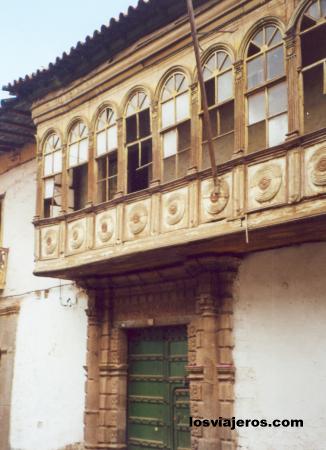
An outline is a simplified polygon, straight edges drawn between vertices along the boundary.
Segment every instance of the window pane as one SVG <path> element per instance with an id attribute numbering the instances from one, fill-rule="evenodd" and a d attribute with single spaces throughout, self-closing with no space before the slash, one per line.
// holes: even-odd
<path id="1" fill-rule="evenodd" d="M 106 135 L 105 131 L 103 131 L 97 134 L 97 155 L 99 156 L 105 153 L 106 151 Z"/>
<path id="2" fill-rule="evenodd" d="M 272 50 L 267 53 L 267 76 L 268 80 L 275 78 L 284 74 L 284 64 L 283 45 Z"/>
<path id="3" fill-rule="evenodd" d="M 288 103 L 287 98 L 287 84 L 284 82 L 271 87 L 268 91 L 269 109 L 269 116 L 272 116 L 278 114 L 282 112 L 287 111 L 287 107 Z"/>
<path id="4" fill-rule="evenodd" d="M 139 113 L 139 137 L 141 138 L 146 137 L 150 135 L 150 113 L 149 109 L 147 109 Z"/>
<path id="5" fill-rule="evenodd" d="M 247 65 L 248 79 L 248 88 L 250 89 L 263 83 L 264 81 L 264 74 L 263 59 L 263 55 L 260 56 L 249 61 Z"/>
<path id="6" fill-rule="evenodd" d="M 262 149 L 266 147 L 266 126 L 265 121 L 263 121 L 248 127 L 248 153 L 249 153 Z"/>
<path id="7" fill-rule="evenodd" d="M 78 144 L 71 144 L 69 148 L 69 165 L 70 167 L 75 165 L 78 164 Z"/>
<path id="8" fill-rule="evenodd" d="M 86 162 L 88 159 L 88 139 L 83 139 L 79 144 L 79 163 Z"/>
<path id="9" fill-rule="evenodd" d="M 189 159 L 190 151 L 188 150 L 186 151 L 184 151 L 178 154 L 178 170 L 177 177 L 182 177 L 187 175 L 187 171 L 189 167 Z"/>
<path id="10" fill-rule="evenodd" d="M 318 4 L 318 1 L 317 1 L 313 3 L 307 11 L 308 14 L 312 17 L 316 19 L 318 19 L 320 16 Z"/>
<path id="11" fill-rule="evenodd" d="M 180 121 L 185 119 L 189 117 L 189 97 L 188 92 L 185 93 L 177 97 L 176 98 L 176 117 L 177 121 Z"/>
<path id="12" fill-rule="evenodd" d="M 177 151 L 177 130 L 175 129 L 170 131 L 163 134 L 163 157 L 166 158 L 170 156 L 175 155 Z"/>
<path id="13" fill-rule="evenodd" d="M 44 180 L 44 198 L 47 199 L 52 198 L 54 194 L 54 178 L 49 178 Z"/>
<path id="14" fill-rule="evenodd" d="M 253 95 L 248 98 L 249 120 L 249 125 L 259 122 L 265 119 L 265 95 L 264 91 Z"/>
<path id="15" fill-rule="evenodd" d="M 117 127 L 116 125 L 111 127 L 107 130 L 108 145 L 108 149 L 109 151 L 113 150 L 117 148 Z"/>
<path id="16" fill-rule="evenodd" d="M 190 126 L 190 120 L 188 121 L 183 123 L 178 126 L 178 152 L 182 151 L 186 149 L 190 148 L 191 143 Z"/>
<path id="17" fill-rule="evenodd" d="M 208 106 L 210 106 L 215 105 L 216 101 L 215 84 L 215 78 L 213 78 L 205 82 L 205 88 Z"/>
<path id="18" fill-rule="evenodd" d="M 218 102 L 220 103 L 225 101 L 233 97 L 233 76 L 232 71 L 230 71 L 218 77 L 217 81 L 218 83 Z"/>
<path id="19" fill-rule="evenodd" d="M 287 113 L 269 120 L 269 146 L 274 146 L 279 144 L 285 141 L 286 135 L 288 131 L 288 122 Z"/>
<path id="20" fill-rule="evenodd" d="M 46 155 L 44 159 L 44 176 L 49 175 L 53 173 L 52 163 L 53 155 L 51 154 L 47 155 Z"/>
<path id="21" fill-rule="evenodd" d="M 164 159 L 164 182 L 167 182 L 172 180 L 175 179 L 176 175 L 176 156 L 174 156 Z"/>
<path id="22" fill-rule="evenodd" d="M 321 6 L 322 12 L 322 16 L 326 16 L 326 0 L 321 0 Z"/>
<path id="23" fill-rule="evenodd" d="M 220 134 L 222 134 L 230 132 L 234 130 L 234 101 L 232 101 L 225 104 L 219 108 L 220 126 Z"/>
<path id="24" fill-rule="evenodd" d="M 55 173 L 57 172 L 61 172 L 62 170 L 62 155 L 61 151 L 56 151 L 53 155 L 53 169 Z"/>
<path id="25" fill-rule="evenodd" d="M 126 122 L 126 126 L 127 142 L 134 142 L 137 138 L 137 118 L 136 114 L 127 118 Z"/>
<path id="26" fill-rule="evenodd" d="M 162 127 L 164 128 L 175 123 L 174 103 L 174 100 L 171 100 L 163 104 L 162 105 Z"/>
<path id="27" fill-rule="evenodd" d="M 115 176 L 117 173 L 117 152 L 113 152 L 109 157 L 109 174 L 108 172 L 109 177 Z"/>
<path id="28" fill-rule="evenodd" d="M 107 158 L 106 156 L 98 159 L 98 180 L 101 180 L 107 178 L 108 174 L 107 173 Z"/>

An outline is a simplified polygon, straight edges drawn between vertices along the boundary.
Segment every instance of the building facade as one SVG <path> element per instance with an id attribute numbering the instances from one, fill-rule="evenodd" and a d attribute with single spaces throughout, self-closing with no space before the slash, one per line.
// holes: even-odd
<path id="1" fill-rule="evenodd" d="M 23 292 L 32 291 L 9 334 L 16 337 L 15 359 L 8 377 L 12 378 L 9 444 L 13 450 L 58 450 L 64 448 L 149 450 L 153 448 L 211 450 L 323 450 L 326 403 L 320 394 L 326 374 L 325 351 L 325 224 L 326 188 L 325 55 L 326 5 L 324 1 L 231 0 L 195 2 L 204 78 L 218 166 L 218 195 L 214 191 L 186 2 L 151 0 L 129 9 L 127 15 L 105 27 L 43 71 L 9 85 L 6 89 L 29 103 L 36 134 L 36 158 L 30 161 L 29 184 L 35 188 L 36 214 L 32 202 L 21 201 L 31 221 L 34 215 L 35 243 L 35 279 L 30 269 Z M 259 428 L 189 427 L 189 416 L 200 419 L 236 416 L 241 419 L 302 419 L 303 428 Z M 33 380 L 35 404 L 21 394 L 35 372 L 52 370 L 42 356 L 58 350 L 56 390 L 66 389 L 61 399 L 51 395 L 53 384 L 44 376 L 40 385 Z M 10 270 L 15 270 L 23 248 L 19 240 L 16 251 L 9 249 L 7 283 L 3 301 L 10 302 Z M 23 180 L 24 163 L 8 171 L 10 183 Z M 32 332 L 26 344 L 25 335 L 30 324 L 45 328 L 42 338 Z M 85 403 L 80 387 L 84 372 L 85 365 Z M 38 352 L 33 346 L 33 339 L 42 342 Z M 1 194 L 12 189 L 4 182 Z M 87 301 L 87 330 L 83 309 Z M 27 433 L 36 423 L 37 433 Z"/>

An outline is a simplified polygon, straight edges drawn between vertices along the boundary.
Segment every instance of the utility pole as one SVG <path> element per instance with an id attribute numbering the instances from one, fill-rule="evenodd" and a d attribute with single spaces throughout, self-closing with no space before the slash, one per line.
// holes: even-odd
<path id="1" fill-rule="evenodd" d="M 209 113 L 208 106 L 207 97 L 206 93 L 202 67 L 200 53 L 200 49 L 196 25 L 192 0 L 187 0 L 187 5 L 193 43 L 196 61 L 197 70 L 202 102 L 203 111 L 203 115 L 204 125 L 206 130 L 208 143 L 208 147 L 211 164 L 212 174 L 214 186 L 214 191 L 211 197 L 216 201 L 219 194 L 219 181 L 217 175 L 216 162 L 214 149 L 213 142 L 213 136 Z"/>

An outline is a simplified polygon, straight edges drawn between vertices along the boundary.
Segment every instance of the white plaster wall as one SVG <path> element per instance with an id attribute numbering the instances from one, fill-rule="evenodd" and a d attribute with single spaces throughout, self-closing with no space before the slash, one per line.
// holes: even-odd
<path id="1" fill-rule="evenodd" d="M 87 327 L 85 315 L 86 301 L 85 295 L 81 293 L 76 293 L 76 289 L 72 286 L 62 289 L 62 302 L 59 301 L 60 293 L 58 288 L 50 290 L 46 299 L 43 294 L 38 296 L 32 294 L 27 296 L 22 302 L 18 322 L 15 363 L 15 371 L 13 383 L 11 422 L 11 434 L 10 443 L 13 450 L 57 450 L 67 445 L 83 441 L 83 423 L 85 375 L 84 371 L 86 348 L 86 331 Z M 77 296 L 77 304 L 69 308 L 61 305 L 69 296 L 74 302 Z"/>
<path id="2" fill-rule="evenodd" d="M 278 419 L 287 419 L 296 418 L 304 420 L 304 428 L 238 428 L 239 436 L 239 450 L 326 450 L 326 397 L 325 393 L 326 377 L 326 243 L 299 246 L 253 254 L 246 258 L 241 267 L 238 282 L 238 297 L 235 304 L 235 346 L 234 355 L 236 370 L 236 392 L 235 413 L 237 418 Z"/>
<path id="3" fill-rule="evenodd" d="M 36 183 L 36 161 L 30 161 L 15 168 L 0 176 L 0 195 L 5 194 L 3 209 L 3 236 L 2 245 L 9 248 L 9 257 L 6 288 L 0 297 L 21 301 L 21 308 L 18 319 L 11 407 L 10 440 L 11 450 L 57 450 L 67 445 L 83 441 L 84 384 L 85 375 L 87 324 L 85 311 L 87 302 L 86 296 L 68 281 L 63 281 L 61 291 L 59 279 L 35 277 L 32 272 L 34 267 L 34 229 L 32 222 L 35 211 Z M 69 298 L 78 303 L 70 308 L 61 305 Z"/>
<path id="4" fill-rule="evenodd" d="M 32 275 L 34 263 L 34 228 L 32 221 L 35 214 L 36 196 L 36 161 L 32 160 L 0 175 L 0 195 L 5 194 L 3 209 L 2 242 L 3 247 L 9 248 L 9 255 L 6 286 L 2 296 L 7 296 L 21 294 L 35 290 L 47 288 L 58 284 L 58 280 L 49 278 L 36 277 Z"/>

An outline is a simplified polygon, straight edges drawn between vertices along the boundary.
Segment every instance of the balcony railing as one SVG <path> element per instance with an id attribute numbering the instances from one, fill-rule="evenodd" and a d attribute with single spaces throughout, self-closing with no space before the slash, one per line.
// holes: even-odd
<path id="1" fill-rule="evenodd" d="M 9 249 L 0 247 L 0 290 L 4 289 L 5 284 L 6 280 L 7 263 L 8 259 L 8 253 Z"/>

